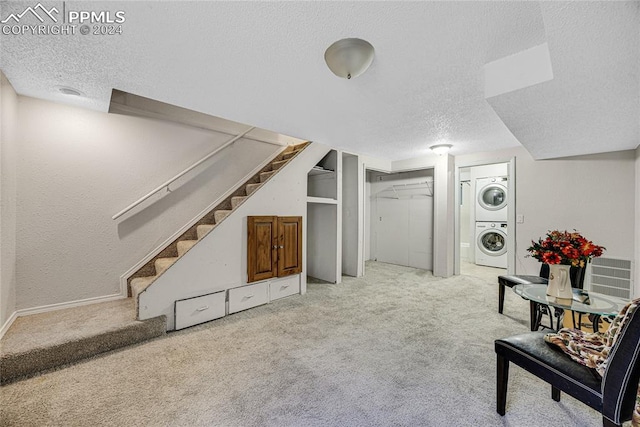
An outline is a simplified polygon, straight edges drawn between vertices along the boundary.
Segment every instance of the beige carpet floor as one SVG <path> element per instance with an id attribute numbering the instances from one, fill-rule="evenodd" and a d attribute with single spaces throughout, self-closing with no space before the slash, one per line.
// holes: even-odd
<path id="1" fill-rule="evenodd" d="M 504 316 L 497 313 L 497 280 L 492 269 L 480 276 L 463 275 L 446 279 L 434 278 L 430 272 L 379 263 L 367 263 L 365 278 L 345 278 L 341 285 L 310 283 L 307 295 L 295 296 L 101 356 L 58 370 L 0 387 L 0 426 L 510 426 L 601 426 L 599 414 L 564 394 L 559 404 L 551 399 L 550 386 L 516 367 L 512 367 L 506 417 L 500 417 L 495 410 L 495 366 L 494 339 L 528 331 L 528 303 L 507 291 Z"/>

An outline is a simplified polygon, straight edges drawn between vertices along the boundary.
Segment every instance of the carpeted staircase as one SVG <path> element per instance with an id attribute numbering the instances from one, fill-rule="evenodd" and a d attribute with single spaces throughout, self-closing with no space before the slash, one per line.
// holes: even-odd
<path id="1" fill-rule="evenodd" d="M 167 247 L 161 251 L 128 279 L 130 298 L 49 312 L 18 318 L 0 342 L 0 385 L 85 359 L 109 351 L 131 345 L 164 335 L 166 330 L 166 320 L 165 315 L 142 321 L 132 319 L 131 311 L 135 304 L 138 319 L 138 296 L 145 290 L 178 259 L 223 221 L 241 204 L 307 146 L 309 142 L 293 146 L 289 146 L 277 155 L 274 159 Z"/>
<path id="2" fill-rule="evenodd" d="M 308 146 L 309 142 L 293 146 L 289 146 L 276 156 L 271 162 L 238 188 L 228 197 L 209 212 L 195 224 L 170 244 L 131 276 L 128 280 L 129 295 L 133 297 L 136 302 L 136 315 L 139 316 L 138 303 L 138 296 L 148 288 L 161 275 L 203 238 L 213 230 L 239 206 L 299 153 Z"/>

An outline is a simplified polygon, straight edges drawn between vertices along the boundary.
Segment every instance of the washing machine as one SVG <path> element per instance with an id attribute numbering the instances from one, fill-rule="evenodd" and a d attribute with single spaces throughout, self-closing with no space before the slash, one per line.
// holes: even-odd
<path id="1" fill-rule="evenodd" d="M 476 181 L 476 207 L 475 218 L 476 222 L 492 221 L 497 222 L 506 222 L 508 218 L 507 215 L 507 201 L 508 181 L 507 177 L 491 177 L 487 178 L 478 178 Z"/>
<path id="2" fill-rule="evenodd" d="M 493 267 L 503 268 L 507 268 L 507 222 L 476 222 L 476 239 L 475 258 L 476 264 Z"/>

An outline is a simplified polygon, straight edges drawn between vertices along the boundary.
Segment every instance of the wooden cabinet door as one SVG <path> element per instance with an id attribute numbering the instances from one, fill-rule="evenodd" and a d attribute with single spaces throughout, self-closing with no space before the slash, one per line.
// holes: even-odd
<path id="1" fill-rule="evenodd" d="M 277 217 L 278 229 L 278 253 L 277 276 L 281 277 L 301 273 L 302 271 L 302 217 L 298 216 L 293 217 Z"/>
<path id="2" fill-rule="evenodd" d="M 248 232 L 247 255 L 248 283 L 271 278 L 277 276 L 278 264 L 278 224 L 277 217 L 273 216 L 252 216 L 247 218 Z"/>

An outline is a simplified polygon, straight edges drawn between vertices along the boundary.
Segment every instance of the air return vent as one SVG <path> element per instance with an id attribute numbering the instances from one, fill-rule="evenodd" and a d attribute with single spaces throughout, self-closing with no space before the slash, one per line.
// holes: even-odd
<path id="1" fill-rule="evenodd" d="M 591 291 L 599 293 L 629 299 L 631 298 L 632 286 L 632 264 L 630 260 L 626 260 L 600 257 L 592 260 L 591 265 Z"/>

